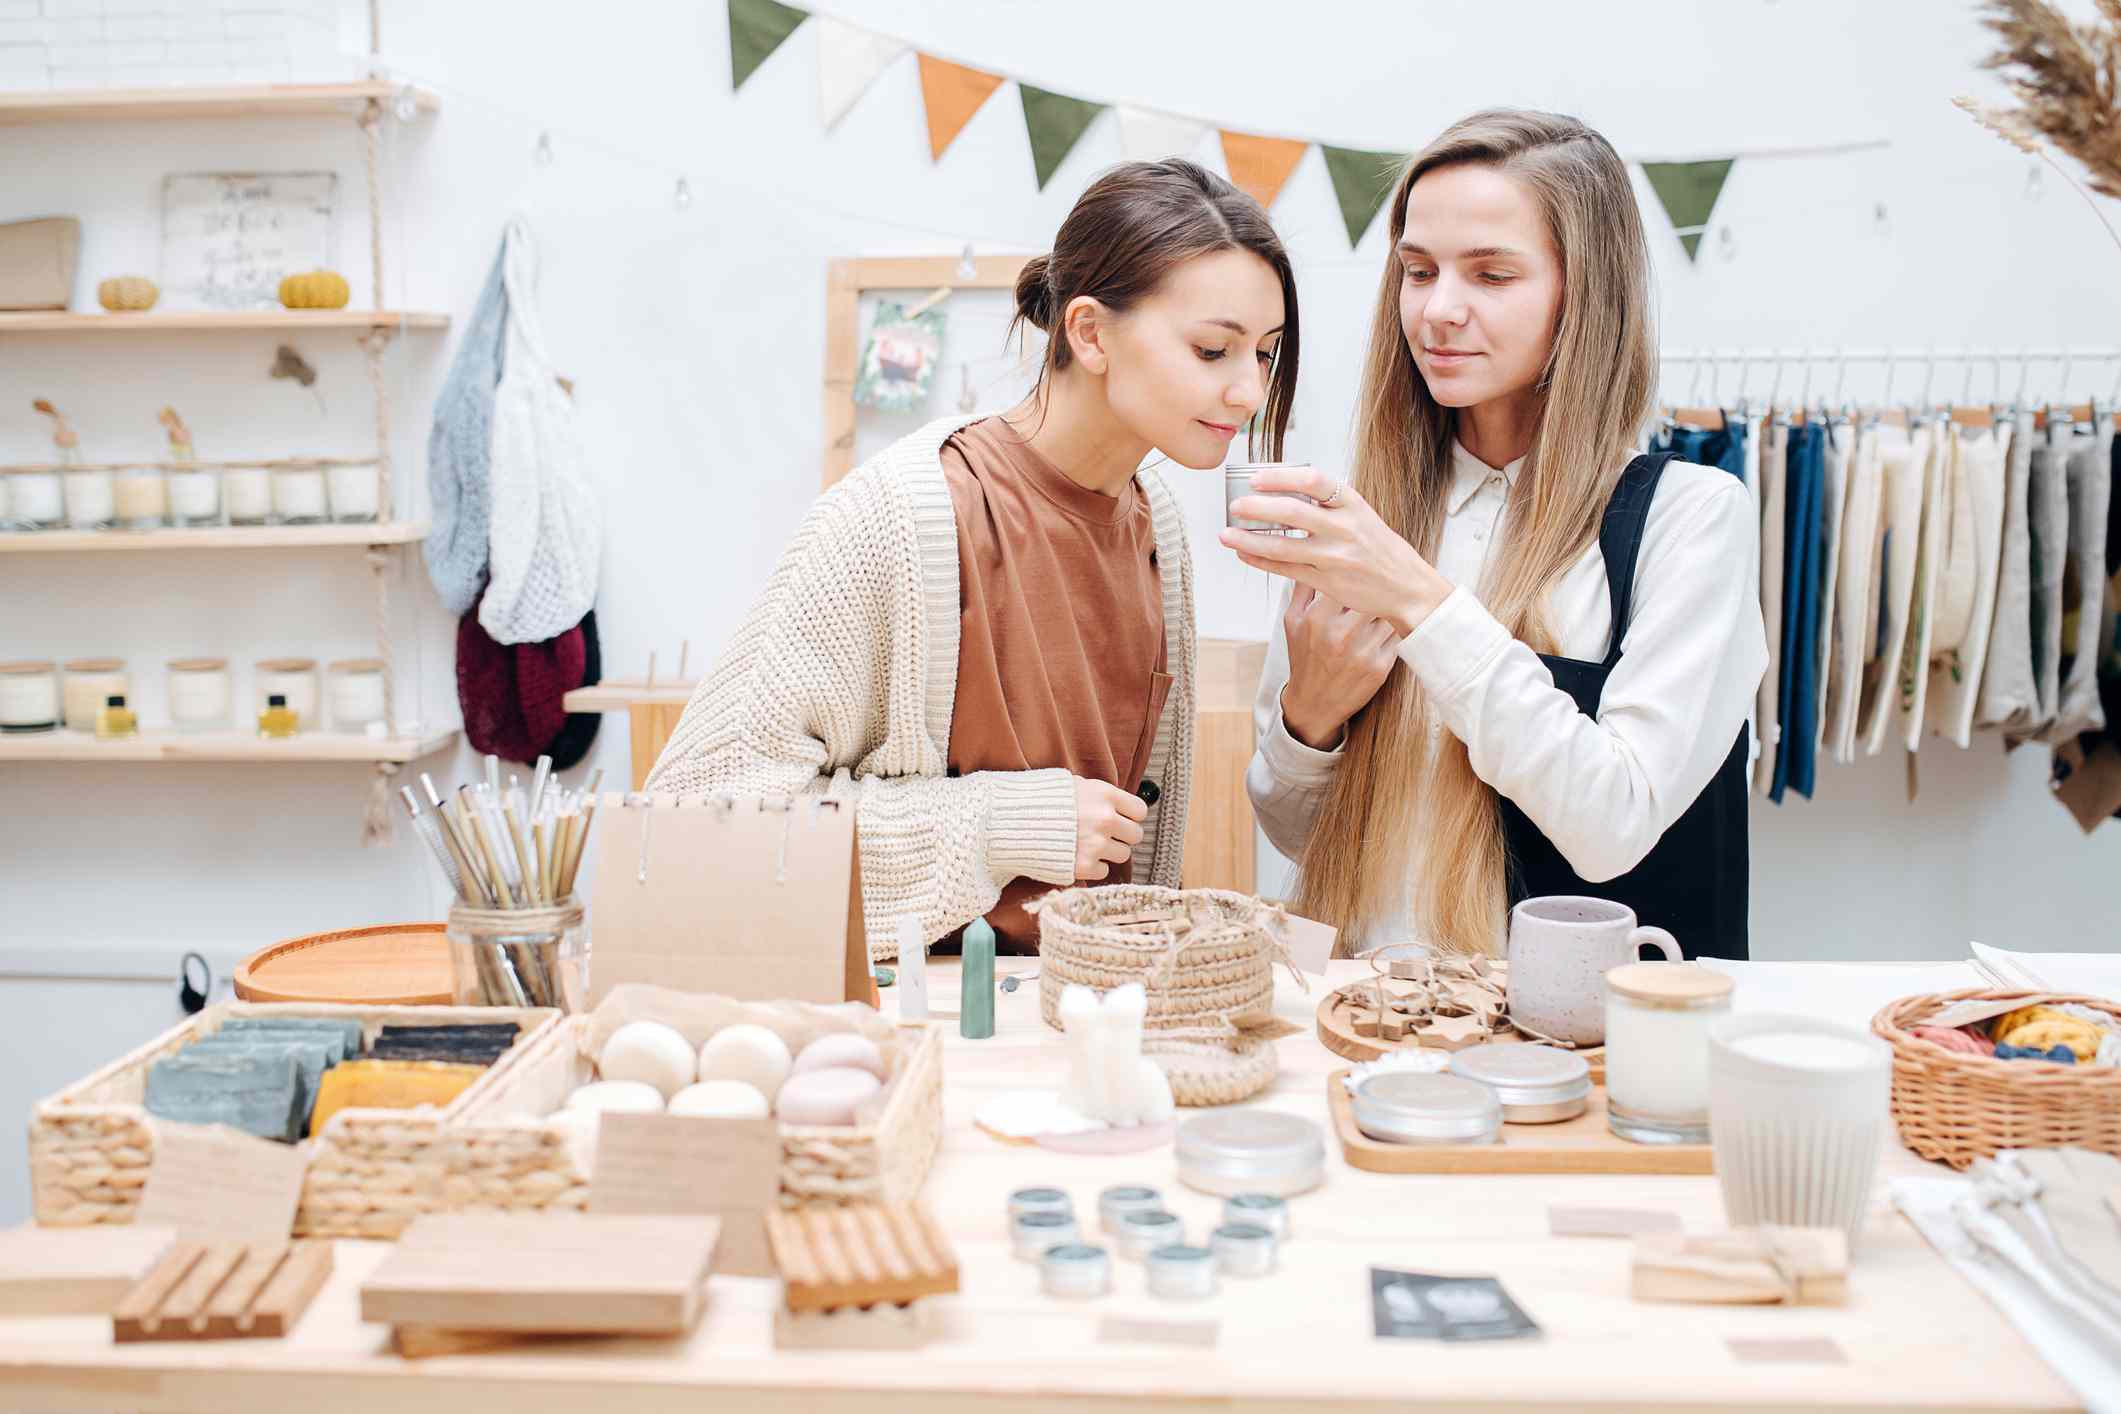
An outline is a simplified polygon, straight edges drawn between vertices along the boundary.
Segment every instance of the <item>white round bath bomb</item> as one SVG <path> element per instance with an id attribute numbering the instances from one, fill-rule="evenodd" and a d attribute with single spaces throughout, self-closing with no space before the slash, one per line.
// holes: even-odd
<path id="1" fill-rule="evenodd" d="M 575 1089 L 566 1102 L 566 1109 L 596 1112 L 656 1113 L 664 1110 L 664 1097 L 654 1086 L 637 1081 L 621 1080 L 588 1083 Z"/>
<path id="2" fill-rule="evenodd" d="M 834 1033 L 821 1037 L 807 1045 L 796 1057 L 791 1074 L 798 1074 L 825 1068 L 853 1068 L 867 1071 L 882 1081 L 888 1078 L 888 1071 L 881 1049 L 873 1042 L 855 1033 Z"/>
<path id="3" fill-rule="evenodd" d="M 772 1103 L 790 1072 L 792 1058 L 786 1043 L 771 1028 L 742 1022 L 722 1029 L 709 1038 L 700 1049 L 697 1068 L 699 1080 L 732 1080 L 749 1084 Z"/>
<path id="4" fill-rule="evenodd" d="M 877 1077 L 866 1070 L 843 1067 L 813 1070 L 788 1077 L 776 1100 L 776 1114 L 785 1123 L 798 1125 L 845 1126 L 854 1124 L 858 1107 L 881 1090 L 882 1086 Z"/>
<path id="5" fill-rule="evenodd" d="M 600 1078 L 606 1081 L 637 1081 L 653 1086 L 664 1100 L 692 1083 L 697 1076 L 693 1049 L 684 1036 L 672 1027 L 649 1021 L 634 1021 L 621 1026 L 608 1039 L 597 1061 Z"/>
<path id="6" fill-rule="evenodd" d="M 755 1118 L 770 1116 L 771 1106 L 765 1095 L 747 1082 L 726 1080 L 711 1080 L 693 1084 L 671 1098 L 667 1109 L 670 1114 L 722 1118 Z"/>

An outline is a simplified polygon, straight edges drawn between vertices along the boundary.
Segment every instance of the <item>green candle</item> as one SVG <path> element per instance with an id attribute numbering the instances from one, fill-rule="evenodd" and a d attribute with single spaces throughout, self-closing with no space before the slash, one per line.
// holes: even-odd
<path id="1" fill-rule="evenodd" d="M 960 1032 L 962 1037 L 973 1039 L 992 1038 L 994 1030 L 996 940 L 992 927 L 983 918 L 974 921 L 964 929 L 962 941 Z"/>

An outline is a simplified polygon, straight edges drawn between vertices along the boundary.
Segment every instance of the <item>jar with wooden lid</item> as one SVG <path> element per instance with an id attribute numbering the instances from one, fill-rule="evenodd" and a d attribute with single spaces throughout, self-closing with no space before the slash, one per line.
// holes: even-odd
<path id="1" fill-rule="evenodd" d="M 1731 1009 L 1733 979 L 1696 963 L 1634 963 L 1615 967 L 1605 974 L 1606 1014 L 1605 1063 L 1609 1126 L 1617 1136 L 1641 1143 L 1706 1143 L 1709 1129 L 1709 1028 Z"/>
<path id="2" fill-rule="evenodd" d="M 24 734 L 56 730 L 61 717 L 61 700 L 57 674 L 52 661 L 26 660 L 0 663 L 0 734 Z"/>
<path id="3" fill-rule="evenodd" d="M 317 662 L 309 658 L 273 658 L 259 661 L 255 666 L 254 681 L 255 703 L 254 716 L 267 710 L 270 696 L 280 696 L 285 699 L 284 706 L 296 714 L 298 731 L 313 730 L 319 725 L 318 710 L 320 697 Z"/>
<path id="4" fill-rule="evenodd" d="M 83 658 L 67 661 L 64 666 L 63 702 L 64 724 L 70 730 L 94 733 L 98 715 L 111 695 L 131 696 L 130 680 L 124 660 L 115 658 Z"/>
<path id="5" fill-rule="evenodd" d="M 386 715 L 386 664 L 380 658 L 338 660 L 330 665 L 329 692 L 332 728 L 338 731 L 365 732 L 374 724 L 384 723 Z"/>
<path id="6" fill-rule="evenodd" d="M 172 659 L 168 664 L 168 700 L 172 724 L 177 730 L 189 732 L 223 730 L 230 726 L 232 695 L 227 659 L 222 658 Z"/>

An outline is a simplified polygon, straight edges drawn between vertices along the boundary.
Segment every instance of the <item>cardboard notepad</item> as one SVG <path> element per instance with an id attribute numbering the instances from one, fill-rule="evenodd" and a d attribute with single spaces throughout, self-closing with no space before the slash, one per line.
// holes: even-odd
<path id="1" fill-rule="evenodd" d="M 592 899 L 594 938 L 590 1007 L 621 982 L 642 982 L 750 1001 L 793 1000 L 830 1004 L 871 996 L 853 803 L 818 798 L 702 799 L 638 794 L 604 796 L 598 810 L 598 855 Z"/>

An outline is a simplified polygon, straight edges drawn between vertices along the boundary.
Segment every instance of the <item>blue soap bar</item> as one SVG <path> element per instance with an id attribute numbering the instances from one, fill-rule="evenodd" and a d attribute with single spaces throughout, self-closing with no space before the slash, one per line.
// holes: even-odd
<path id="1" fill-rule="evenodd" d="M 327 1066 L 336 1064 L 349 1057 L 344 1035 L 335 1028 L 330 1030 L 278 1027 L 259 1027 L 233 1031 L 226 1029 L 203 1038 L 193 1044 L 270 1042 L 279 1043 L 295 1043 L 323 1048 Z"/>
<path id="2" fill-rule="evenodd" d="M 144 1104 L 149 1114 L 162 1118 L 195 1123 L 221 1123 L 267 1139 L 286 1140 L 298 1130 L 305 1113 L 297 1109 L 300 1079 L 298 1062 L 293 1052 L 200 1054 L 198 1046 L 149 1066 Z"/>
<path id="3" fill-rule="evenodd" d="M 289 1138 L 300 1138 L 314 1104 L 323 1073 L 329 1066 L 329 1050 L 336 1047 L 336 1039 L 309 1038 L 283 1039 L 268 1033 L 247 1033 L 234 1037 L 213 1037 L 186 1048 L 182 1055 L 290 1055 L 297 1063 L 298 1086 L 295 1101 L 299 1115 Z"/>
<path id="4" fill-rule="evenodd" d="M 364 1043 L 362 1024 L 358 1020 L 347 1018 L 309 1017 L 266 1015 L 262 1016 L 231 1017 L 224 1021 L 218 1034 L 265 1029 L 311 1031 L 336 1035 L 341 1038 L 341 1058 L 361 1055 Z"/>

